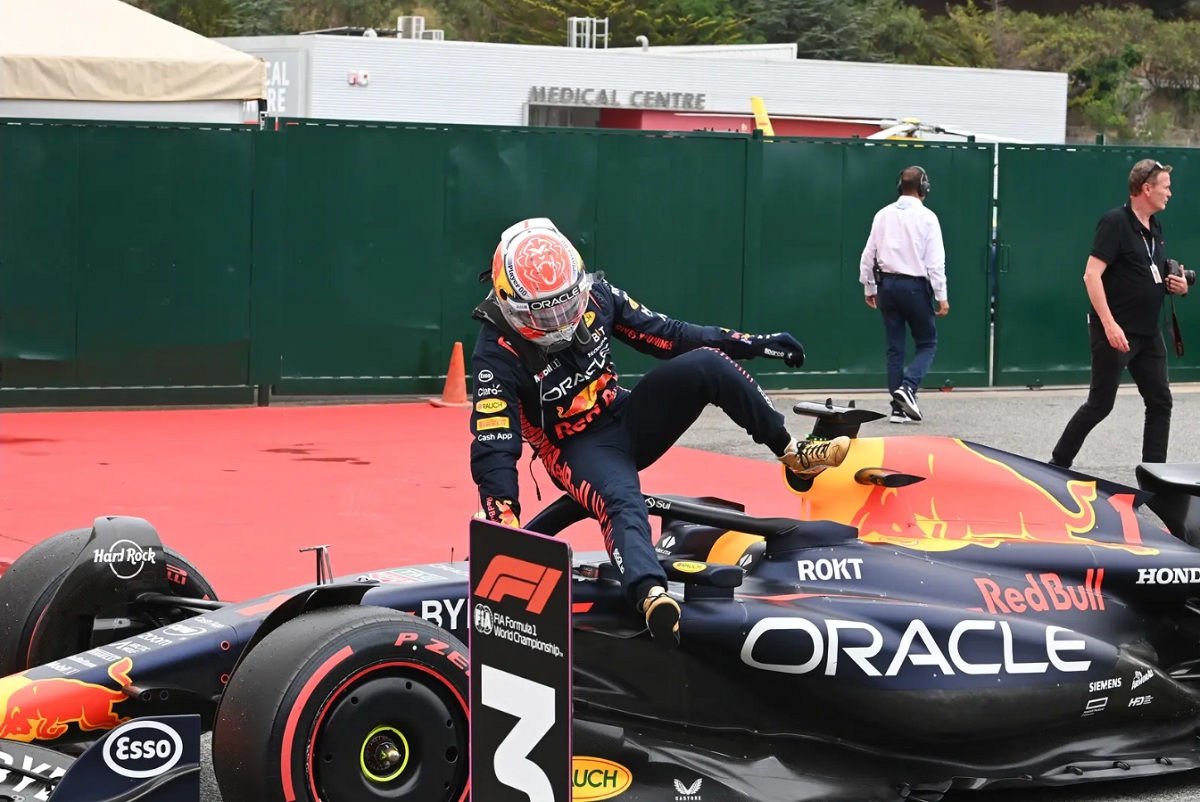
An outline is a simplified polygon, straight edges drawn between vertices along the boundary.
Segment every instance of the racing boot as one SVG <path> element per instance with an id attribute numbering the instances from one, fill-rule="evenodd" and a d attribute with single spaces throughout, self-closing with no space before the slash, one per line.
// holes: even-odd
<path id="1" fill-rule="evenodd" d="M 829 440 L 792 440 L 779 460 L 791 471 L 802 478 L 811 479 L 828 468 L 841 465 L 848 453 L 851 445 L 850 437 L 842 436 Z"/>
<path id="2" fill-rule="evenodd" d="M 681 612 L 679 604 L 660 586 L 651 586 L 640 604 L 640 609 L 644 612 L 648 629 L 654 641 L 668 648 L 676 648 L 679 644 L 679 623 Z"/>

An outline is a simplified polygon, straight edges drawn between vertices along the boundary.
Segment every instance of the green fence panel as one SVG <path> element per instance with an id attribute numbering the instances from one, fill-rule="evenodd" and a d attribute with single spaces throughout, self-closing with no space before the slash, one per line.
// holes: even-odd
<path id="1" fill-rule="evenodd" d="M 269 401 L 270 388 L 278 388 L 281 381 L 281 354 L 285 351 L 284 335 L 289 323 L 285 314 L 284 295 L 284 277 L 288 248 L 288 198 L 286 137 L 263 131 L 256 137 L 253 181 L 254 191 L 252 211 L 252 255 L 250 383 L 260 390 L 260 402 Z"/>
<path id="2" fill-rule="evenodd" d="M 865 306 L 858 267 L 875 212 L 896 198 L 896 179 L 902 168 L 918 162 L 930 173 L 932 189 L 927 205 L 939 215 L 947 254 L 947 281 L 951 313 L 938 321 L 939 341 L 937 356 L 924 384 L 926 388 L 987 385 L 989 356 L 987 256 L 989 251 L 993 151 L 986 145 L 962 144 L 766 139 L 762 143 L 761 231 L 748 234 L 761 240 L 759 263 L 748 262 L 745 326 L 756 331 L 790 330 L 806 346 L 807 358 L 804 369 L 759 376 L 767 387 L 886 388 L 886 343 L 879 313 Z"/>
<path id="3" fill-rule="evenodd" d="M 80 180 L 79 277 L 80 301 L 78 315 L 79 379 L 83 386 L 247 386 L 249 379 L 249 348 L 253 131 L 116 127 L 89 127 L 80 129 Z"/>
<path id="4" fill-rule="evenodd" d="M 747 137 L 686 136 L 643 133 L 639 135 L 604 135 L 600 140 L 596 249 L 591 268 L 604 271 L 608 280 L 652 311 L 697 324 L 741 328 L 742 283 L 745 230 L 745 202 Z M 659 361 L 618 342 L 613 352 L 623 384 L 631 386 Z"/>
<path id="5" fill-rule="evenodd" d="M 441 341 L 446 357 L 454 341 L 462 341 L 468 369 L 480 326 L 470 314 L 489 291 L 492 259 L 503 230 L 527 217 L 549 217 L 576 246 L 587 265 L 592 266 L 596 245 L 596 186 L 599 157 L 599 137 L 581 130 L 453 128 L 447 131 L 446 219 L 443 237 L 447 244 L 446 270 L 441 274 L 443 335 Z M 433 373 L 445 374 L 446 361 L 444 357 Z M 479 273 L 488 272 L 488 283 L 479 283 Z"/>
<path id="6" fill-rule="evenodd" d="M 66 387 L 77 386 L 76 301 L 78 294 L 78 228 L 79 224 L 78 129 L 66 126 L 0 122 L 0 365 L 4 388 Z"/>
<path id="7" fill-rule="evenodd" d="M 995 385 L 999 386 L 1034 386 L 1087 383 L 1090 375 L 1090 353 L 1086 319 L 1089 304 L 1082 278 L 1099 217 L 1128 199 L 1128 172 L 1137 160 L 1148 157 L 1173 164 L 1171 202 L 1161 216 L 1169 256 L 1200 267 L 1200 228 L 1194 224 L 1200 213 L 1200 189 L 1195 188 L 1200 169 L 1198 151 L 1191 149 L 1088 146 L 1036 146 L 1004 145 L 1000 151 L 998 227 L 999 247 L 996 316 Z M 1166 328 L 1170 370 L 1173 381 L 1200 379 L 1200 356 L 1194 346 L 1182 359 L 1175 357 Z M 1185 342 L 1189 342 L 1189 332 L 1200 332 L 1200 308 L 1193 291 L 1175 303 Z"/>
<path id="8" fill-rule="evenodd" d="M 249 351 L 252 168 L 255 131 L 250 128 L 23 121 L 4 125 L 3 165 L 2 302 L 5 306 L 5 390 L 97 388 L 247 387 Z M 75 392 L 76 403 L 87 402 Z"/>
<path id="9" fill-rule="evenodd" d="M 478 329 L 469 312 L 488 290 L 477 277 L 488 269 L 501 230 L 524 217 L 549 216 L 573 239 L 588 265 L 655 311 L 689 321 L 759 332 L 789 330 L 807 345 L 808 363 L 798 372 L 764 360 L 747 365 L 770 388 L 881 388 L 885 385 L 885 342 L 879 315 L 864 305 L 857 266 L 875 211 L 895 198 L 895 176 L 907 164 L 922 163 L 932 177 L 929 205 L 939 215 L 946 244 L 951 314 L 939 321 L 939 350 L 925 388 L 987 385 L 989 378 L 991 216 L 994 145 L 795 139 L 721 134 L 282 120 L 276 129 L 9 119 L 0 124 L 0 367 L 4 376 L 0 405 L 20 394 L 74 392 L 79 388 L 240 388 L 269 383 L 279 393 L 439 393 L 454 343 L 463 342 L 468 362 Z M 1129 165 L 1146 155 L 1174 164 L 1174 199 L 1162 215 L 1170 255 L 1198 268 L 1200 193 L 1188 190 L 1199 150 L 1010 145 L 1001 147 L 995 384 L 1032 385 L 1085 382 L 1088 377 L 1086 297 L 1081 278 L 1097 217 L 1124 201 Z M 619 344 L 615 354 L 624 379 L 633 385 L 656 361 Z M 1185 338 L 1200 327 L 1200 302 L 1188 297 L 1176 302 Z M 1200 379 L 1196 349 L 1182 359 L 1170 356 L 1173 380 Z"/>
<path id="10" fill-rule="evenodd" d="M 276 182 L 261 188 L 256 210 L 260 235 L 287 232 L 274 252 L 256 247 L 256 298 L 277 308 L 256 312 L 257 328 L 278 347 L 278 370 L 270 348 L 257 347 L 255 360 L 281 394 L 349 392 L 440 393 L 454 342 L 463 342 L 468 369 L 479 326 L 470 313 L 489 290 L 478 275 L 488 271 L 501 231 L 525 217 L 548 216 L 573 240 L 591 270 L 604 270 L 615 283 L 674 316 L 735 327 L 740 323 L 740 286 L 744 243 L 745 137 L 677 136 L 645 132 L 338 123 L 334 121 L 282 121 L 278 132 L 264 133 L 265 163 L 272 163 L 271 146 L 281 150 L 286 166 L 260 169 L 260 177 Z M 651 360 L 630 350 L 620 355 L 620 369 L 633 383 Z M 706 291 L 711 279 L 720 279 L 721 293 Z"/>
<path id="11" fill-rule="evenodd" d="M 761 149 L 761 229 L 747 233 L 761 242 L 760 264 L 747 266 L 744 328 L 754 333 L 789 331 L 806 347 L 806 362 L 801 370 L 789 370 L 777 362 L 755 362 L 751 370 L 765 387 L 835 386 L 839 381 L 839 334 L 846 328 L 841 319 L 844 313 L 840 290 L 849 268 L 844 249 L 844 147 L 828 143 L 775 139 L 755 142 Z"/>
<path id="12" fill-rule="evenodd" d="M 441 322 L 440 289 L 445 269 L 442 232 L 445 143 L 438 129 L 375 125 L 288 124 L 262 136 L 283 151 L 285 187 L 269 187 L 259 210 L 260 221 L 278 204 L 283 210 L 283 223 L 270 229 L 283 237 L 273 242 L 279 261 L 263 263 L 264 281 L 277 283 L 279 307 L 268 315 L 279 331 L 272 335 L 278 350 L 278 393 L 396 391 L 396 380 L 445 372 L 437 342 Z"/>

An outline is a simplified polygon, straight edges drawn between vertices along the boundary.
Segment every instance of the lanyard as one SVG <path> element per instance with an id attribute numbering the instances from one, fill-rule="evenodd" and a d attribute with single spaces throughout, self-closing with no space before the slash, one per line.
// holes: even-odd
<path id="1" fill-rule="evenodd" d="M 1142 234 L 1143 243 L 1146 248 L 1150 261 L 1150 266 L 1151 274 L 1156 284 L 1163 283 L 1160 274 L 1154 259 L 1154 252 L 1158 244 L 1153 239 L 1153 234 L 1149 241 Z"/>

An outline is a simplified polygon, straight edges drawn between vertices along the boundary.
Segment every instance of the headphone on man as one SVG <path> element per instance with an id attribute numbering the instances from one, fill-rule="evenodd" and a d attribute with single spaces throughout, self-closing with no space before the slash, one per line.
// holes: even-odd
<path id="1" fill-rule="evenodd" d="M 903 190 L 903 174 L 909 169 L 915 169 L 919 171 L 919 184 L 917 189 L 919 197 L 923 199 L 928 196 L 930 189 L 930 181 L 927 173 L 924 168 L 918 165 L 914 165 L 910 168 L 906 168 L 899 173 L 897 180 L 897 195 L 902 194 Z"/>

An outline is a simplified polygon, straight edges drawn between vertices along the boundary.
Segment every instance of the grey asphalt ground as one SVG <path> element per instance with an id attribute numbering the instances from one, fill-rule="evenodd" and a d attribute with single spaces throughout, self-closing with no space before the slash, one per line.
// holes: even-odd
<path id="1" fill-rule="evenodd" d="M 947 435 L 981 443 L 1039 459 L 1048 459 L 1057 437 L 1087 393 L 1079 388 L 1049 388 L 1041 390 L 981 390 L 959 389 L 949 393 L 922 393 L 919 402 L 926 419 L 920 424 L 898 426 L 883 420 L 863 426 L 863 436 Z M 1130 780 L 1064 789 L 1029 789 L 983 792 L 961 792 L 948 796 L 945 802 L 1113 802 L 1135 800 L 1142 802 L 1195 802 L 1200 799 L 1200 772 L 1195 771 L 1144 780 Z M 1100 477 L 1136 486 L 1133 470 L 1140 458 L 1143 408 L 1134 388 L 1122 388 L 1113 413 L 1092 432 L 1073 468 Z M 715 408 L 709 408 L 695 426 L 679 441 L 679 445 L 770 461 L 773 457 Z M 1200 463 L 1200 385 L 1173 385 L 1175 399 L 1169 461 Z M 796 400 L 824 400 L 831 396 L 836 404 L 854 400 L 857 406 L 888 412 L 888 398 L 880 391 L 837 391 L 814 393 L 770 393 L 777 407 L 793 420 L 792 433 L 799 436 L 808 433 L 814 420 L 791 412 Z M 205 740 L 202 798 L 206 802 L 219 802 Z"/>
<path id="2" fill-rule="evenodd" d="M 1022 390 L 985 390 L 957 389 L 949 393 L 924 391 L 917 398 L 925 419 L 919 424 L 894 425 L 884 420 L 863 425 L 862 436 L 893 436 L 911 434 L 954 436 L 1047 461 L 1054 445 L 1070 417 L 1087 396 L 1084 388 L 1057 388 Z M 1072 467 L 1076 470 L 1128 484 L 1135 484 L 1134 469 L 1140 458 L 1144 407 L 1134 387 L 1121 387 L 1113 412 L 1091 434 Z M 679 441 L 679 445 L 753 458 L 773 458 L 714 407 L 709 407 L 697 424 Z M 1200 384 L 1173 384 L 1174 401 L 1169 461 L 1200 462 Z M 795 423 L 790 427 L 794 435 L 808 434 L 814 419 L 792 413 L 792 406 L 798 400 L 823 402 L 831 397 L 836 405 L 854 401 L 857 406 L 888 413 L 890 401 L 885 391 L 834 390 L 815 393 L 770 392 L 774 404 Z"/>

